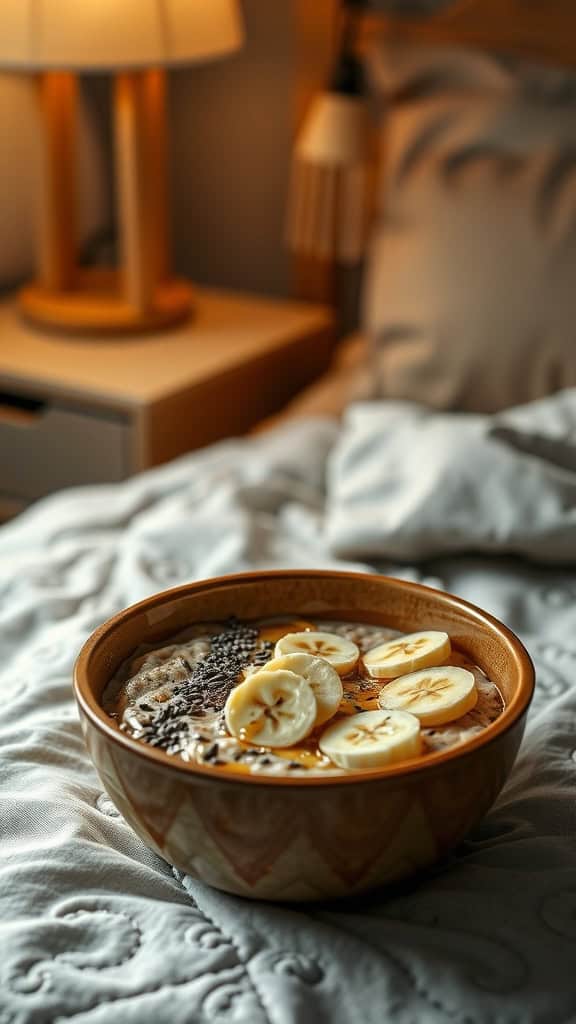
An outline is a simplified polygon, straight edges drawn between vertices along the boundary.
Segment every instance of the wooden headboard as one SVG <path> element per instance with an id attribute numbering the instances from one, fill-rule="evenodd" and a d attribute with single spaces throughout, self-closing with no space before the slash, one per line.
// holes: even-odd
<path id="1" fill-rule="evenodd" d="M 360 15 L 359 49 L 364 51 L 378 38 L 418 41 L 431 44 L 463 46 L 515 55 L 537 62 L 576 67 L 576 0 L 454 0 L 445 4 L 436 13 L 410 17 L 377 9 L 387 7 L 387 0 L 365 0 L 365 10 Z M 294 127 L 297 133 L 308 105 L 316 92 L 325 87 L 337 47 L 343 0 L 293 0 L 296 32 L 297 64 L 295 78 Z M 329 300 L 334 287 L 331 267 L 308 258 L 296 257 L 294 267 L 295 290 L 302 297 L 318 300 Z"/>
<path id="2" fill-rule="evenodd" d="M 362 34 L 365 40 L 382 33 L 392 34 L 397 38 L 439 44 L 463 45 L 475 48 L 509 53 L 539 62 L 550 62 L 566 66 L 576 66 L 576 0 L 453 0 L 434 14 L 412 18 L 368 11 L 362 18 Z M 371 6 L 378 7 L 377 0 Z"/>

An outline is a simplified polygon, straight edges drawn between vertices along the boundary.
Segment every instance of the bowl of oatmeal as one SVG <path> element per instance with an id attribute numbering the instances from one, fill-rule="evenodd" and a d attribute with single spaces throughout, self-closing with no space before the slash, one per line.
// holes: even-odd
<path id="1" fill-rule="evenodd" d="M 75 667 L 75 693 L 88 750 L 112 801 L 143 841 L 180 870 L 218 888 L 252 898 L 290 901 L 334 898 L 360 892 L 417 873 L 450 851 L 490 808 L 510 770 L 519 745 L 534 684 L 533 666 L 522 644 L 503 624 L 459 598 L 406 581 L 381 576 L 319 571 L 278 571 L 232 576 L 198 582 L 152 596 L 111 618 L 85 643 Z"/>

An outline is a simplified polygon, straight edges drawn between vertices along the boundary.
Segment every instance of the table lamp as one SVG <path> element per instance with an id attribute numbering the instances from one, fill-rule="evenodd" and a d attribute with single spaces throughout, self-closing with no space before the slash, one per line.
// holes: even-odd
<path id="1" fill-rule="evenodd" d="M 369 218 L 370 155 L 369 150 L 369 123 L 362 66 L 356 54 L 356 39 L 363 0 L 345 0 L 343 6 L 341 35 L 329 87 L 315 97 L 295 142 L 286 231 L 288 245 L 297 252 L 317 259 L 347 264 L 357 263 L 364 255 Z"/>
<path id="2" fill-rule="evenodd" d="M 166 157 L 165 68 L 208 59 L 231 52 L 241 45 L 242 29 L 237 0 L 3 0 L 0 9 L 0 69 L 37 72 L 42 144 L 37 279 L 19 294 L 20 307 L 27 318 L 44 327 L 94 333 L 155 330 L 188 318 L 192 308 L 192 291 L 188 283 L 171 277 L 169 261 Z M 78 72 L 108 71 L 114 74 L 113 104 L 115 129 L 116 193 L 120 264 L 117 270 L 83 269 L 78 266 L 75 162 L 75 139 Z"/>

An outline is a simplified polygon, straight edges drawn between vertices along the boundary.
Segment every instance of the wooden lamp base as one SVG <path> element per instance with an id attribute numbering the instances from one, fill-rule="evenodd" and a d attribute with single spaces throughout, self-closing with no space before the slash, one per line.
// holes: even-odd
<path id="1" fill-rule="evenodd" d="M 24 318 L 34 325 L 51 330 L 99 335 L 148 332 L 167 328 L 189 319 L 193 306 L 193 289 L 187 282 L 177 279 L 165 282 L 157 286 L 149 304 L 143 310 L 131 305 L 122 295 L 121 278 L 119 272 L 87 271 L 78 273 L 76 290 L 57 292 L 48 289 L 40 283 L 33 283 L 23 288 L 19 295 L 19 305 Z"/>
<path id="2" fill-rule="evenodd" d="M 116 195 L 119 261 L 118 270 L 88 270 L 77 266 L 76 137 L 78 78 L 70 72 L 48 72 L 39 76 L 39 98 L 42 132 L 42 172 L 41 177 L 38 270 L 37 280 L 20 292 L 20 307 L 25 317 L 33 323 L 51 329 L 109 335 L 116 333 L 160 330 L 187 319 L 192 309 L 192 288 L 185 282 L 173 278 L 169 267 L 167 222 L 165 72 L 156 69 L 118 73 L 115 78 L 114 109 L 116 164 Z"/>

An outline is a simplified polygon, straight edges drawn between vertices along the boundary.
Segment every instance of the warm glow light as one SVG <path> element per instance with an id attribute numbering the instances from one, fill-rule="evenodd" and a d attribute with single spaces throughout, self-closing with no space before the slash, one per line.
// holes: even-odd
<path id="1" fill-rule="evenodd" d="M 0 7 L 0 67 L 27 70 L 55 69 L 64 70 L 107 70 L 157 66 L 199 61 L 223 55 L 237 49 L 242 41 L 242 29 L 237 0 L 2 0 Z"/>
<path id="2" fill-rule="evenodd" d="M 354 263 L 360 260 L 365 251 L 368 220 L 368 118 L 364 100 L 359 96 L 327 91 L 317 95 L 305 120 L 294 149 L 294 161 L 287 216 L 287 243 L 296 251 L 320 259 L 336 260 L 342 263 Z"/>
<path id="3" fill-rule="evenodd" d="M 368 124 L 366 105 L 363 99 L 334 92 L 323 92 L 315 99 L 303 125 L 295 147 L 295 156 L 311 165 L 348 167 L 355 164 L 364 163 L 366 159 Z"/>

